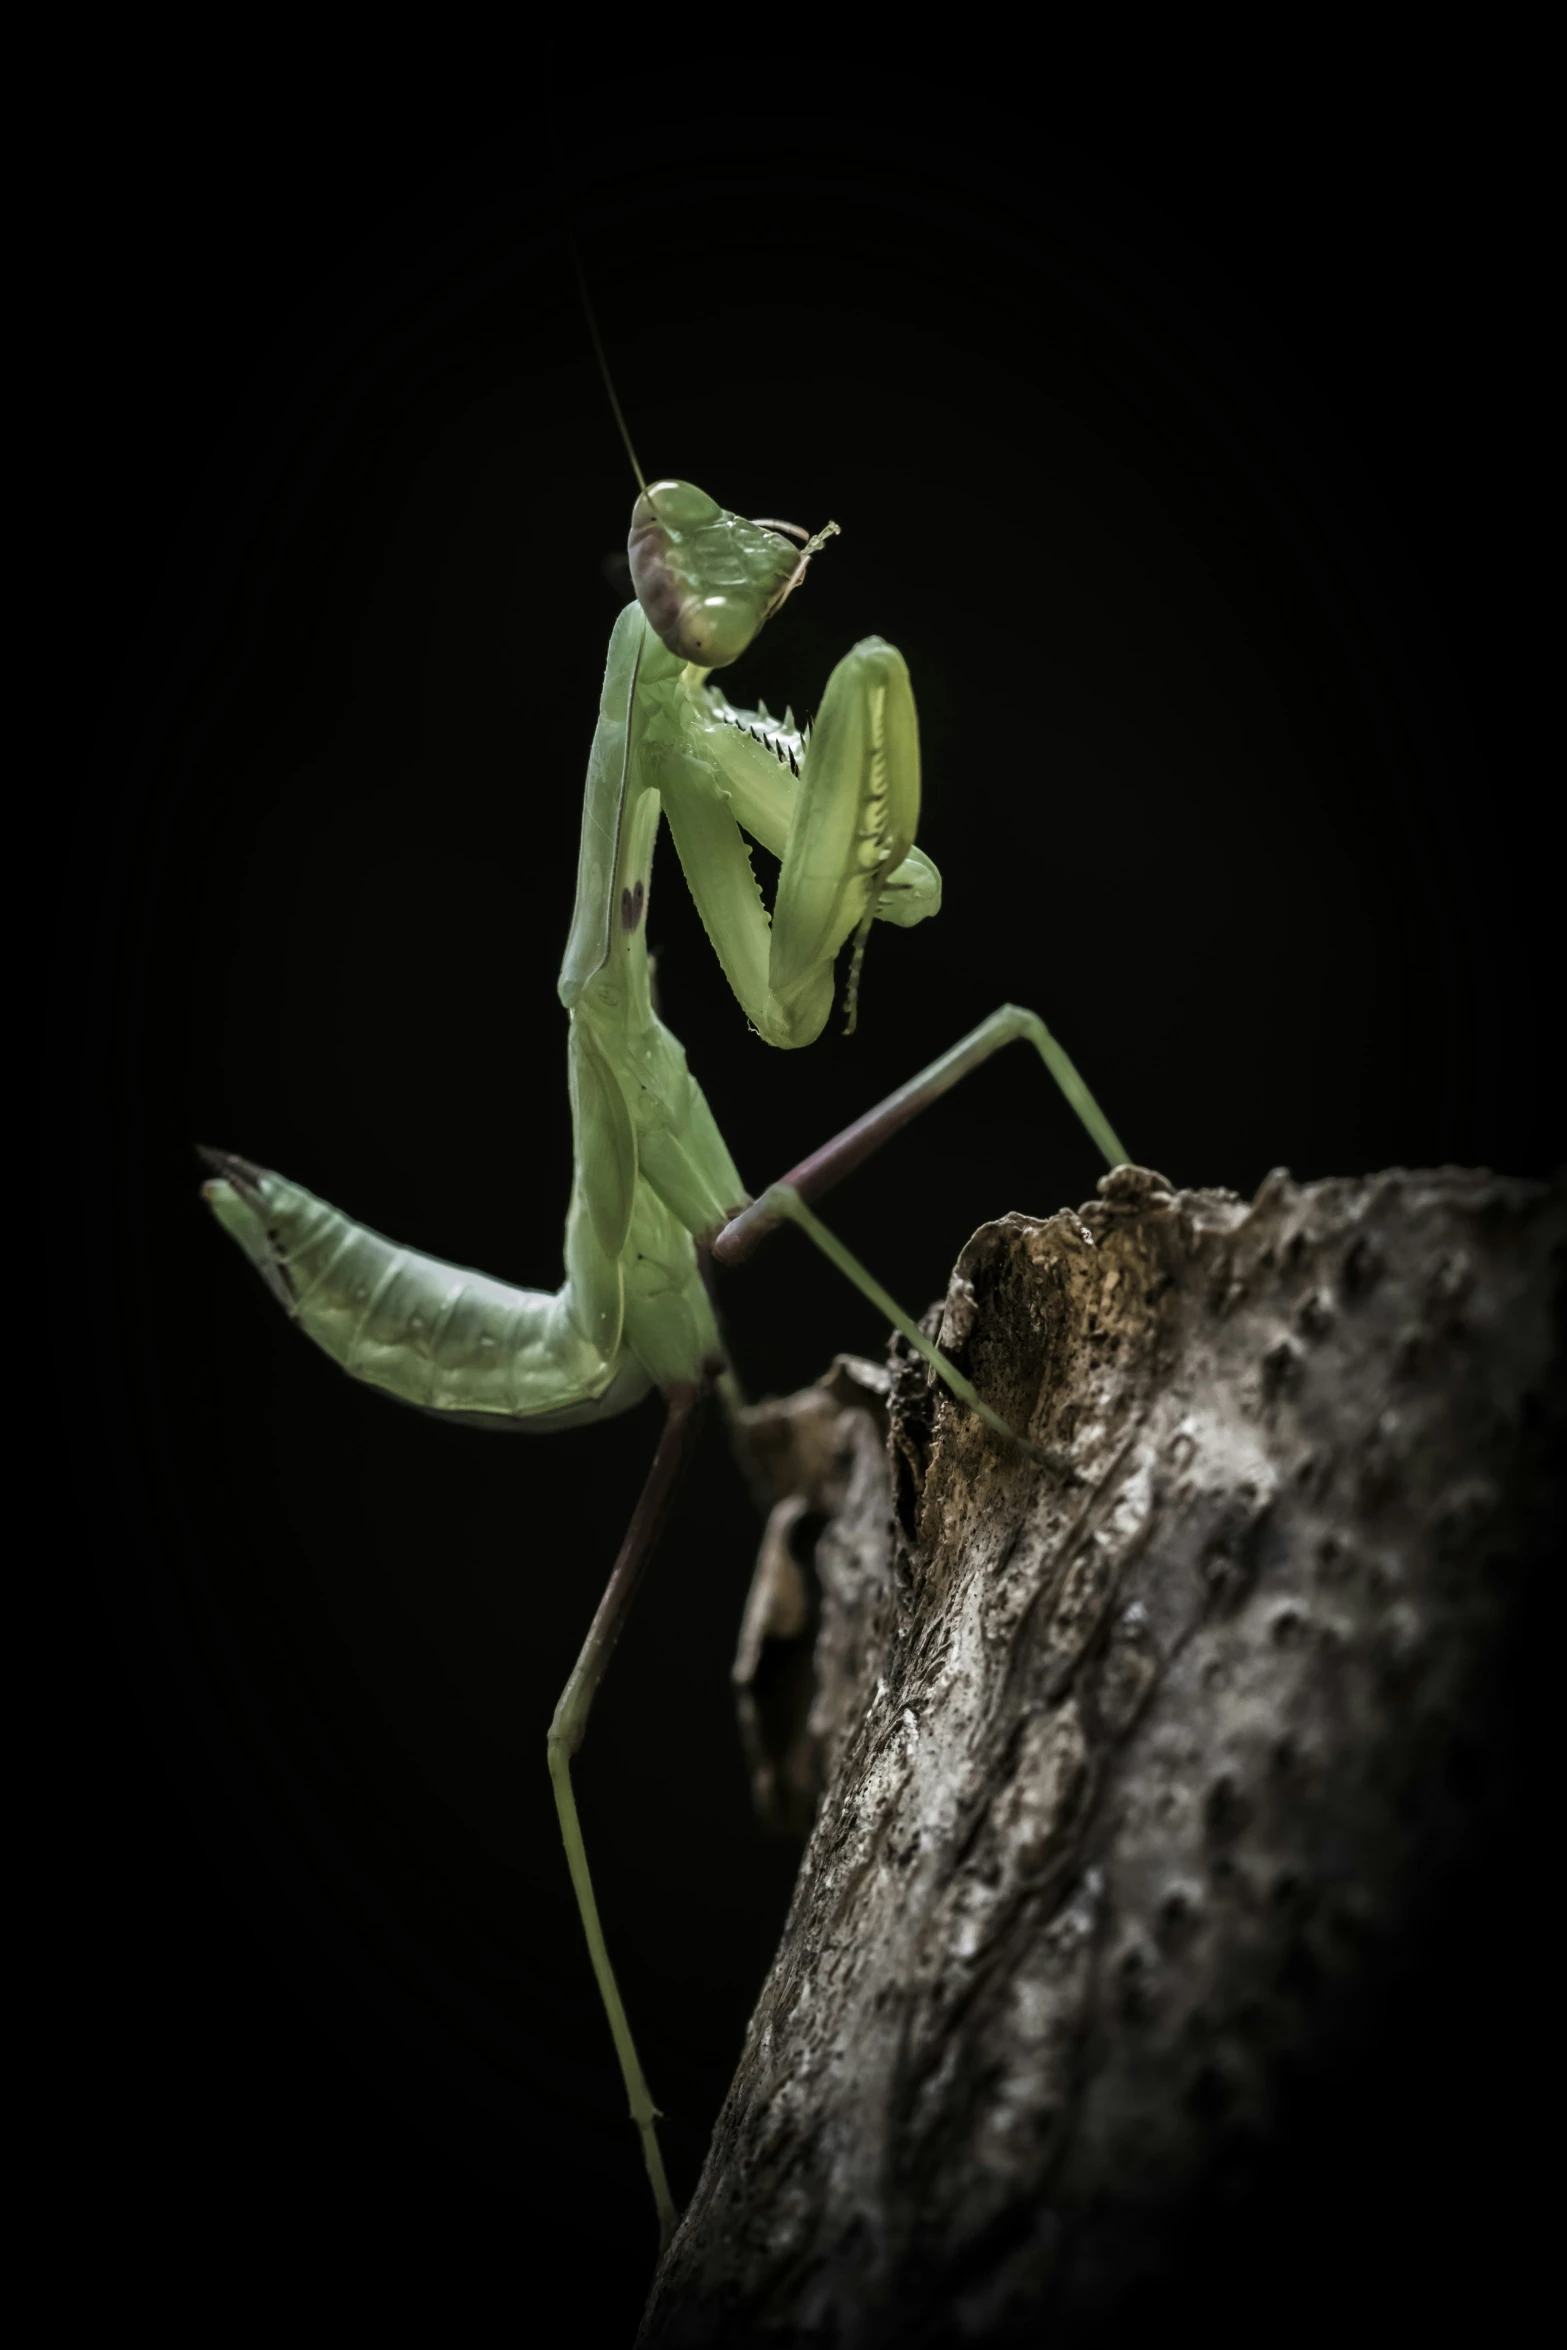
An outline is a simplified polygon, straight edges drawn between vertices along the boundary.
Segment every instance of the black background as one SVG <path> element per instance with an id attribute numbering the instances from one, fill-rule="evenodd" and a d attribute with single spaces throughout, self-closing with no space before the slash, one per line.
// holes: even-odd
<path id="1" fill-rule="evenodd" d="M 740 509 L 844 526 L 733 686 L 809 707 L 841 649 L 874 629 L 906 652 L 922 714 L 926 844 L 947 883 L 939 921 L 871 940 L 857 1036 L 783 1057 L 746 1033 L 664 843 L 649 920 L 663 1006 L 754 1189 L 1006 998 L 1040 1008 L 1138 1156 L 1187 1185 L 1456 1161 L 1543 1174 L 1562 1154 L 1551 1032 L 1555 884 L 1541 838 L 1543 617 L 1535 544 L 1543 425 L 1523 183 L 1459 148 L 1278 146 L 1157 166 L 1015 129 L 932 152 L 902 129 L 816 116 L 804 138 L 758 124 L 707 151 L 563 117 L 558 154 L 524 139 L 448 152 L 339 122 L 163 133 L 90 159 L 99 198 L 73 261 L 60 504 L 83 561 L 67 620 L 90 753 L 61 803 L 55 1006 L 88 1235 L 113 1270 L 109 1423 L 68 1498 L 86 1506 L 84 1800 L 69 1839 L 87 1923 L 73 1956 L 88 2204 L 122 2213 L 130 2259 L 166 2293 L 198 2243 L 249 2307 L 325 2276 L 329 2295 L 464 2309 L 574 2275 L 584 2338 L 623 2338 L 652 2259 L 652 2217 L 557 1843 L 542 1738 L 655 1442 L 658 1408 L 548 1442 L 474 1437 L 395 1411 L 299 1343 L 198 1204 L 194 1140 L 243 1150 L 402 1240 L 517 1281 L 555 1285 L 570 1154 L 556 971 L 569 919 L 582 779 L 633 487 L 597 380 L 559 225 L 565 197 L 639 453 Z M 726 1680 L 757 1524 L 714 1432 L 617 1658 L 578 1771 L 590 1856 L 680 2194 L 689 2190 L 782 1921 L 796 1858 L 752 1826 Z M 984 1218 L 1081 1200 L 1099 1169 L 1035 1064 L 1014 1047 L 833 1199 L 833 1223 L 916 1313 Z M 753 1392 L 785 1391 L 884 1336 L 862 1303 L 786 1234 L 722 1291 L 738 1367 Z M 1500 2060 L 1472 2049 L 1443 2089 L 1468 2122 Z"/>

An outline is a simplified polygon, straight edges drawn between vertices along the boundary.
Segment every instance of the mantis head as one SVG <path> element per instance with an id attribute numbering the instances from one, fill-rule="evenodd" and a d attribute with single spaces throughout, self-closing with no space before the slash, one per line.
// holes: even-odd
<path id="1" fill-rule="evenodd" d="M 663 478 L 643 490 L 634 507 L 627 548 L 632 580 L 648 622 L 673 654 L 705 670 L 726 666 L 738 658 L 804 575 L 810 558 L 840 526 L 832 522 L 811 538 L 796 524 L 736 517 L 691 483 Z"/>

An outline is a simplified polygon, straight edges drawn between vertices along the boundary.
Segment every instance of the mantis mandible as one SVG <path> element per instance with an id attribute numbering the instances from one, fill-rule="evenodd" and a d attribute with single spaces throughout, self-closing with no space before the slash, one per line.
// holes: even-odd
<path id="1" fill-rule="evenodd" d="M 677 2222 L 646 2085 L 599 1922 L 569 1771 L 599 1685 L 687 1457 L 707 1392 L 738 1400 L 706 1280 L 708 1259 L 734 1264 L 784 1221 L 798 1224 L 919 1352 L 954 1394 L 1005 1439 L 1025 1443 L 816 1218 L 809 1205 L 897 1129 L 1010 1040 L 1028 1038 L 1111 1165 L 1127 1156 L 1060 1046 L 1034 1013 L 1009 1004 L 753 1201 L 677 1041 L 654 1009 L 646 937 L 655 839 L 664 820 L 723 974 L 760 1039 L 786 1051 L 813 1043 L 829 1018 L 838 953 L 853 940 L 846 1006 L 852 1030 L 861 959 L 874 921 L 907 928 L 940 910 L 941 877 L 915 843 L 921 794 L 917 718 L 907 667 L 894 646 L 867 636 L 836 665 L 813 724 L 731 706 L 710 678 L 745 652 L 837 530 L 737 517 L 685 480 L 645 482 L 626 437 L 639 484 L 627 549 L 635 593 L 612 632 L 586 780 L 575 905 L 557 990 L 568 1015 L 567 1069 L 574 1147 L 562 1287 L 552 1294 L 519 1289 L 395 1245 L 277 1173 L 206 1149 L 205 1199 L 303 1332 L 354 1377 L 409 1405 L 472 1426 L 542 1432 L 612 1417 L 657 1388 L 667 1403 L 666 1427 L 598 1611 L 548 1730 L 548 1760 L 570 1874 L 666 2243 Z M 771 917 L 754 880 L 743 832 L 782 860 Z"/>

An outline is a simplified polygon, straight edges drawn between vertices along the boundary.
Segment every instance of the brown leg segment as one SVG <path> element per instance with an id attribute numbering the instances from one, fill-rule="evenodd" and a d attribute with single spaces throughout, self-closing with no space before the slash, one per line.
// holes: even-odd
<path id="1" fill-rule="evenodd" d="M 780 1178 L 782 1183 L 806 1203 L 823 1195 L 898 1130 L 1006 1044 L 1022 1037 L 1031 1041 L 1110 1166 L 1127 1162 L 1126 1152 L 1069 1059 L 1038 1016 L 1019 1006 L 1004 1005 L 959 1043 Z M 730 1220 L 713 1242 L 712 1255 L 726 1266 L 742 1262 L 785 1218 L 762 1197 Z"/>

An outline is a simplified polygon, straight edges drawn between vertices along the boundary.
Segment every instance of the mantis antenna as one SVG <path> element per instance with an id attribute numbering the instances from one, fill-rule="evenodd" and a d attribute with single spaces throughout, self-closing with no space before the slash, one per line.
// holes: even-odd
<path id="1" fill-rule="evenodd" d="M 607 360 L 578 247 L 563 206 L 565 234 L 583 310 L 600 372 L 618 429 L 640 491 L 646 493 L 647 483 L 632 443 Z"/>

